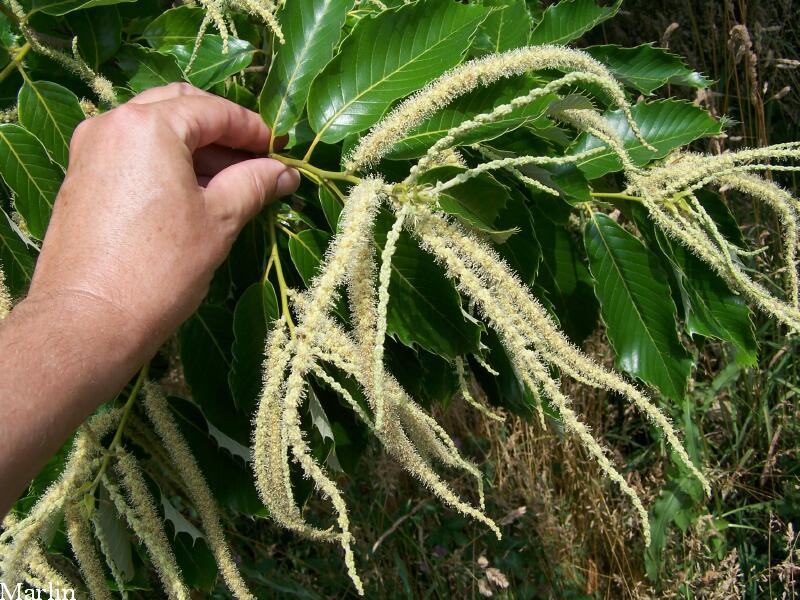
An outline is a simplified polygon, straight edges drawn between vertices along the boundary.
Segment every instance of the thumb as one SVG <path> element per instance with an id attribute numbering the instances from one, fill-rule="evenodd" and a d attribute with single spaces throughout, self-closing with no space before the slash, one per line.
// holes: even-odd
<path id="1" fill-rule="evenodd" d="M 300 182 L 299 172 L 273 159 L 265 158 L 258 158 L 240 162 L 223 169 L 209 181 L 204 194 L 210 209 L 224 219 L 234 219 L 242 226 L 256 215 L 264 206 L 278 198 L 289 195 L 296 190 Z"/>

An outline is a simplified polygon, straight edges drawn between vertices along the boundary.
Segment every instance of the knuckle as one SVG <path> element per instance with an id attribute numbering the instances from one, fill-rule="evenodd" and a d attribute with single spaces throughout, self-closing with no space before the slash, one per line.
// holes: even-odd
<path id="1" fill-rule="evenodd" d="M 172 82 L 165 87 L 178 96 L 188 95 L 192 94 L 194 90 L 193 86 L 186 82 Z"/>
<path id="2" fill-rule="evenodd" d="M 83 139 L 87 136 L 88 132 L 93 126 L 93 119 L 87 119 L 82 121 L 77 125 L 72 134 L 69 145 L 70 154 L 74 152 L 80 147 Z"/>
<path id="3" fill-rule="evenodd" d="M 146 114 L 147 110 L 146 106 L 133 103 L 127 103 L 118 107 L 109 113 L 109 116 L 118 121 L 128 121 L 126 120 L 136 121 L 141 120 L 144 115 Z"/>

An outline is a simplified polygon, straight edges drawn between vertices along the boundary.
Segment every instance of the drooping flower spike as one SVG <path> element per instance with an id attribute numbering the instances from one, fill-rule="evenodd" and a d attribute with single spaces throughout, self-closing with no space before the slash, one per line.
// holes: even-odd
<path id="1" fill-rule="evenodd" d="M 716 272 L 730 287 L 767 314 L 777 319 L 795 331 L 800 331 L 800 314 L 797 266 L 798 222 L 800 218 L 800 203 L 786 190 L 757 174 L 761 171 L 797 170 L 797 166 L 781 162 L 800 159 L 800 144 L 789 143 L 763 148 L 751 149 L 711 156 L 678 153 L 662 165 L 642 172 L 628 174 L 629 192 L 640 196 L 653 222 L 669 236 L 687 248 Z M 747 274 L 738 257 L 747 255 L 728 241 L 693 193 L 707 185 L 736 191 L 763 204 L 775 212 L 782 222 L 782 256 L 785 266 L 786 293 L 783 299 L 775 297 L 767 288 Z"/>
<path id="2" fill-rule="evenodd" d="M 424 169 L 432 156 L 439 153 L 456 140 L 458 136 L 485 123 L 498 119 L 514 109 L 532 102 L 538 98 L 580 81 L 593 83 L 609 96 L 613 103 L 623 111 L 632 130 L 646 147 L 650 147 L 642 137 L 632 115 L 623 89 L 606 67 L 586 53 L 561 46 L 543 45 L 518 49 L 473 60 L 459 66 L 442 76 L 402 103 L 362 138 L 345 163 L 348 172 L 361 171 L 375 164 L 391 150 L 405 135 L 425 119 L 465 94 L 479 87 L 487 86 L 501 79 L 549 69 L 567 71 L 567 75 L 495 109 L 451 129 L 429 152 L 412 172 L 412 176 Z"/>

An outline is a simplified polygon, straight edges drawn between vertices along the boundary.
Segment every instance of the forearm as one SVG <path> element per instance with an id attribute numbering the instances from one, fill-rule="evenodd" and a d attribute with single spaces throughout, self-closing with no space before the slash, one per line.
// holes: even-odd
<path id="1" fill-rule="evenodd" d="M 98 305 L 94 299 L 50 297 L 24 299 L 0 325 L 0 420 L 0 515 L 4 515 L 28 483 L 78 426 L 99 404 L 113 397 L 147 358 L 150 350 L 127 324 L 128 317 L 110 306 Z"/>

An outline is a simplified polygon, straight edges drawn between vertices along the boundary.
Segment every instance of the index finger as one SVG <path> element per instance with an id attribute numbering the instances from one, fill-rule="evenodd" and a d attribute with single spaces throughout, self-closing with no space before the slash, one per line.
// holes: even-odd
<path id="1" fill-rule="evenodd" d="M 153 103 L 148 106 L 161 112 L 177 134 L 192 152 L 199 148 L 213 144 L 255 152 L 266 153 L 271 133 L 269 128 L 263 121 L 260 115 L 228 100 L 210 95 L 185 95 Z"/>

